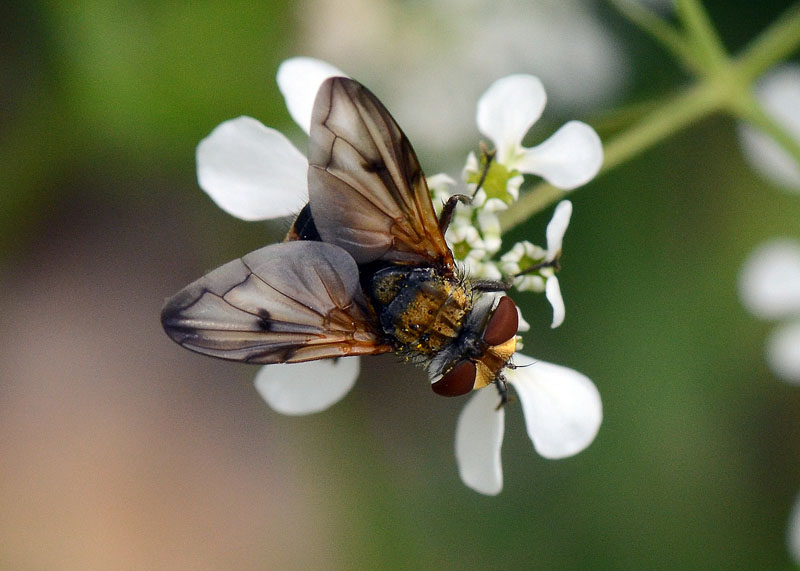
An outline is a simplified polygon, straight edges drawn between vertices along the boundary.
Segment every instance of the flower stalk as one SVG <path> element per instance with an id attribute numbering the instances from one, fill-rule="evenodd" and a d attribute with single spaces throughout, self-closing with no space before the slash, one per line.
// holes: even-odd
<path id="1" fill-rule="evenodd" d="M 641 120 L 608 141 L 604 146 L 604 161 L 600 174 L 608 171 L 643 152 L 678 132 L 715 113 L 723 112 L 752 123 L 773 137 L 800 164 L 800 144 L 764 112 L 752 93 L 752 85 L 760 75 L 800 47 L 800 4 L 795 5 L 750 43 L 738 58 L 729 58 L 700 3 L 694 0 L 684 0 L 678 4 L 681 17 L 693 41 L 687 42 L 683 35 L 647 10 L 627 2 L 614 2 L 623 15 L 654 37 L 698 77 L 697 81 L 646 115 Z M 566 192 L 542 181 L 521 197 L 514 208 L 500 213 L 501 230 L 505 233 L 563 198 Z"/>

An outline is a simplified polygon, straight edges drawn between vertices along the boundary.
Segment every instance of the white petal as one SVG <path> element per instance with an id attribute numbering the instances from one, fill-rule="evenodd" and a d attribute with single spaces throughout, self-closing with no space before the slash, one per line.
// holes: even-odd
<path id="1" fill-rule="evenodd" d="M 437 173 L 437 174 L 426 177 L 426 182 L 430 190 L 438 189 L 449 194 L 450 187 L 456 186 L 456 182 L 452 177 L 445 173 Z"/>
<path id="2" fill-rule="evenodd" d="M 288 415 L 301 415 L 319 412 L 328 408 L 340 400 L 351 390 L 359 374 L 360 363 L 358 358 L 352 357 L 335 360 L 323 360 L 292 364 L 273 364 L 262 367 L 256 375 L 255 386 L 262 398 L 277 412 Z"/>
<path id="3" fill-rule="evenodd" d="M 534 76 L 518 74 L 505 77 L 493 83 L 478 101 L 477 112 L 477 124 L 480 132 L 491 139 L 497 150 L 497 161 L 504 165 L 506 160 L 521 144 L 523 138 L 532 125 L 539 119 L 546 103 L 546 94 L 540 80 Z"/>
<path id="4" fill-rule="evenodd" d="M 318 90 L 323 81 L 329 77 L 342 76 L 347 76 L 337 68 L 326 62 L 317 59 L 306 57 L 296 57 L 285 60 L 279 67 L 277 74 L 277 82 L 280 90 L 284 97 L 289 112 L 293 119 L 305 132 L 309 134 L 313 104 Z"/>
<path id="5" fill-rule="evenodd" d="M 776 68 L 762 78 L 756 89 L 756 96 L 766 112 L 796 141 L 800 141 L 800 85 L 800 65 L 788 64 Z M 800 191 L 800 164 L 774 139 L 749 125 L 743 124 L 739 128 L 740 140 L 746 156 L 753 166 L 757 170 L 766 178 L 787 189 Z"/>
<path id="6" fill-rule="evenodd" d="M 741 269 L 739 280 L 739 291 L 743 304 L 755 315 L 763 319 L 781 318 L 800 313 L 800 242 L 786 238 L 772 240 L 760 246 L 748 256 Z"/>
<path id="7" fill-rule="evenodd" d="M 800 495 L 798 495 L 793 506 L 787 530 L 787 544 L 788 550 L 796 565 L 800 565 Z"/>
<path id="8" fill-rule="evenodd" d="M 308 160 L 279 132 L 265 126 L 253 118 L 244 116 L 222 123 L 197 145 L 196 155 L 199 184 L 218 206 L 230 214 L 244 220 L 260 220 L 280 217 L 297 213 L 308 200 L 307 181 Z"/>
<path id="9" fill-rule="evenodd" d="M 476 263 L 474 268 L 469 271 L 475 271 L 466 275 L 473 275 L 477 278 L 493 281 L 499 281 L 504 277 L 502 273 L 494 262 L 488 261 Z"/>
<path id="10" fill-rule="evenodd" d="M 524 155 L 515 166 L 520 172 L 540 175 L 552 185 L 565 190 L 570 190 L 588 182 L 598 173 L 603 161 L 603 150 L 601 140 L 595 131 L 587 124 L 577 121 L 570 121 L 540 145 L 526 150 Z"/>
<path id="11" fill-rule="evenodd" d="M 573 455 L 583 450 L 594 440 L 602 420 L 602 403 L 596 387 L 588 377 L 569 368 L 533 359 L 517 352 L 512 361 L 519 367 L 507 371 L 506 376 L 516 390 L 523 409 L 528 433 L 537 452 L 547 458 L 561 458 Z"/>
<path id="12" fill-rule="evenodd" d="M 740 124 L 738 130 L 740 141 L 746 157 L 752 167 L 756 170 L 765 178 L 780 188 L 796 192 L 800 190 L 800 167 L 791 155 L 787 153 L 777 141 L 762 131 L 755 129 L 749 125 Z"/>
<path id="13" fill-rule="evenodd" d="M 556 328 L 562 324 L 565 318 L 565 305 L 560 290 L 560 285 L 556 276 L 551 276 L 547 278 L 545 285 L 545 293 L 546 297 L 553 309 L 553 320 L 551 324 L 551 328 Z"/>
<path id="14" fill-rule="evenodd" d="M 530 330 L 530 326 L 528 322 L 524 318 L 519 307 L 517 307 L 518 317 L 518 333 L 526 332 Z"/>
<path id="15" fill-rule="evenodd" d="M 572 212 L 572 205 L 570 201 L 564 200 L 559 203 L 556 208 L 550 222 L 548 224 L 546 231 L 548 253 L 546 259 L 551 260 L 559 256 L 562 248 L 563 237 L 569 224 Z"/>
<path id="16" fill-rule="evenodd" d="M 766 360 L 768 364 L 774 373 L 788 383 L 800 384 L 800 322 L 793 322 L 781 326 L 772 333 L 767 340 Z"/>
<path id="17" fill-rule="evenodd" d="M 487 387 L 476 392 L 470 399 L 462 411 L 457 422 L 455 446 L 455 451 L 460 477 L 465 484 L 474 490 L 487 495 L 496 495 L 501 491 L 503 482 L 500 452 L 504 433 L 504 408 L 496 410 L 499 403 L 499 397 L 494 387 Z"/>

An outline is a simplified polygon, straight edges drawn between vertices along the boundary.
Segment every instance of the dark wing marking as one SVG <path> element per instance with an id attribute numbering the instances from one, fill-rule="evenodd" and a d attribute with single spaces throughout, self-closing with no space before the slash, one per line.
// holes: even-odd
<path id="1" fill-rule="evenodd" d="M 224 265 L 191 284 L 167 301 L 162 311 L 162 324 L 168 335 L 185 348 L 218 358 L 255 363 L 300 362 L 324 358 L 382 353 L 392 350 L 382 340 L 361 292 L 356 263 L 348 253 L 335 245 L 319 242 L 293 241 L 268 246 Z"/>
<path id="2" fill-rule="evenodd" d="M 354 80 L 335 76 L 325 81 L 319 89 L 313 108 L 308 152 L 309 166 L 308 180 L 311 211 L 319 233 L 325 242 L 337 244 L 349 252 L 360 265 L 379 260 L 414 264 L 425 263 L 453 269 L 453 258 L 438 224 L 425 179 L 411 144 L 385 107 L 371 92 Z"/>

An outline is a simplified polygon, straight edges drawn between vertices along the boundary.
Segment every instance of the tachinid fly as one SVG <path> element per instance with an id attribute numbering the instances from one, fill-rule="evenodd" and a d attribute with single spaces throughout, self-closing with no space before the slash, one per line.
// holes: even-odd
<path id="1" fill-rule="evenodd" d="M 167 301 L 160 318 L 169 337 L 187 349 L 220 358 L 251 363 L 294 363 L 320 359 L 394 352 L 426 367 L 435 393 L 455 397 L 496 382 L 501 394 L 506 395 L 502 372 L 515 350 L 518 316 L 515 303 L 507 296 L 488 293 L 508 289 L 505 283 L 472 282 L 460 273 L 443 236 L 458 199 L 448 201 L 440 220 L 435 213 L 426 181 L 410 143 L 385 107 L 371 92 L 354 80 L 335 76 L 321 84 L 313 108 L 308 151 L 309 203 L 302 209 L 284 242 L 267 246 L 224 265 L 191 284 Z"/>

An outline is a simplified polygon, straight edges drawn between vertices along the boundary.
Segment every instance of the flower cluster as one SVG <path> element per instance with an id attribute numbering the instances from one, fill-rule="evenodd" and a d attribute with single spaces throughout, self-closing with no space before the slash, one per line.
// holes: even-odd
<path id="1" fill-rule="evenodd" d="M 790 238 L 776 238 L 762 245 L 752 253 L 743 265 L 739 282 L 740 296 L 744 305 L 758 318 L 785 321 L 768 339 L 766 351 L 767 361 L 774 373 L 788 382 L 800 384 L 800 242 Z M 800 141 L 800 65 L 786 64 L 775 69 L 762 78 L 756 90 L 756 97 L 766 112 L 796 141 Z M 800 191 L 800 165 L 777 142 L 766 134 L 747 125 L 740 125 L 740 136 L 745 156 L 758 171 L 784 189 Z"/>
<path id="2" fill-rule="evenodd" d="M 740 270 L 739 292 L 743 305 L 756 317 L 766 320 L 778 321 L 779 325 L 769 335 L 765 344 L 766 361 L 773 373 L 787 383 L 800 385 L 800 239 L 779 236 L 763 243 L 748 256 Z M 755 89 L 755 95 L 765 113 L 793 139 L 800 143 L 800 66 L 796 64 L 785 64 L 777 67 L 762 77 Z M 783 190 L 797 193 L 800 189 L 800 163 L 773 138 L 752 126 L 742 123 L 739 127 L 740 141 L 746 158 L 757 172 Z M 791 513 L 787 533 L 788 549 L 795 562 L 800 564 L 800 496 L 798 496 Z"/>
<path id="3" fill-rule="evenodd" d="M 741 269 L 739 284 L 740 296 L 745 306 L 757 317 L 769 320 L 778 320 L 784 322 L 768 337 L 766 345 L 766 358 L 768 364 L 775 374 L 787 382 L 800 385 L 800 241 L 788 238 L 776 238 L 762 245 L 751 253 Z"/>
<path id="4" fill-rule="evenodd" d="M 523 147 L 522 139 L 543 111 L 547 97 L 539 79 L 528 75 L 511 75 L 494 83 L 478 102 L 477 123 L 480 130 L 494 145 L 494 157 L 469 155 L 463 175 L 472 203 L 458 206 L 445 236 L 457 261 L 472 278 L 495 280 L 524 272 L 514 280 L 518 288 L 545 293 L 554 310 L 553 328 L 564 320 L 565 311 L 557 275 L 563 239 L 572 211 L 572 204 L 566 200 L 557 206 L 546 233 L 546 249 L 523 241 L 503 253 L 498 213 L 516 201 L 524 175 L 536 175 L 565 190 L 587 183 L 597 173 L 602 162 L 602 146 L 596 133 L 586 124 L 572 120 L 537 147 Z M 308 200 L 306 159 L 284 135 L 246 116 L 223 123 L 197 146 L 198 183 L 224 211 L 246 220 L 261 220 L 296 214 Z M 577 371 L 516 353 L 504 375 L 517 394 L 534 448 L 548 459 L 574 455 L 592 443 L 602 420 L 600 395 L 591 380 Z M 359 373 L 358 358 L 263 367 L 256 376 L 256 388 L 273 409 L 286 414 L 306 414 L 323 410 L 343 398 L 352 387 Z M 502 488 L 501 450 L 505 411 L 496 390 L 489 388 L 475 392 L 461 413 L 456 430 L 456 457 L 462 481 L 484 494 L 497 494 Z M 315 94 L 325 78 L 345 74 L 324 62 L 308 58 L 292 58 L 280 65 L 277 80 L 292 118 L 308 133 Z M 447 174 L 427 177 L 435 205 L 440 208 L 457 186 Z M 521 331 L 528 325 L 520 319 Z"/>

